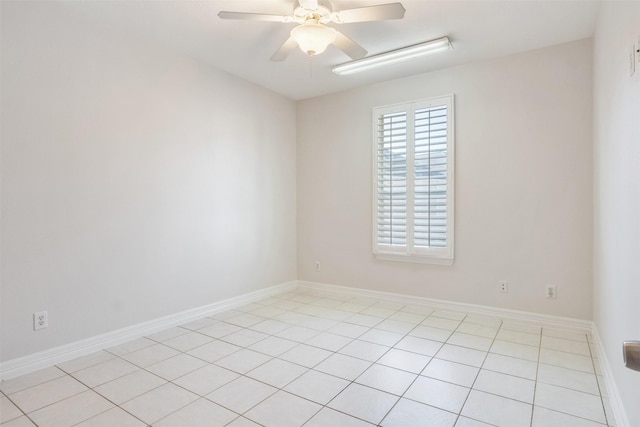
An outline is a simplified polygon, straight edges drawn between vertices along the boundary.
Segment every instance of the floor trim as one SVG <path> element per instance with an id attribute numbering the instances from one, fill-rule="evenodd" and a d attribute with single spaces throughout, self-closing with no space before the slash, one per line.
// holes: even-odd
<path id="1" fill-rule="evenodd" d="M 247 304 L 254 301 L 295 289 L 297 285 L 297 281 L 291 281 L 223 300 L 210 304 L 134 325 L 96 336 L 18 358 L 9 360 L 0 364 L 0 379 L 5 380 L 29 373 L 61 363 L 144 336 L 207 316 Z"/>
<path id="2" fill-rule="evenodd" d="M 591 333 L 593 341 L 596 347 L 597 355 L 599 359 L 606 390 L 611 406 L 616 427 L 630 427 L 630 423 L 623 405 L 623 403 L 610 365 L 601 339 L 597 327 L 594 322 Z"/>
<path id="3" fill-rule="evenodd" d="M 334 292 L 359 296 L 383 299 L 417 305 L 423 305 L 443 310 L 454 311 L 461 311 L 474 314 L 496 316 L 506 319 L 524 322 L 534 322 L 544 327 L 571 330 L 582 333 L 590 333 L 592 329 L 592 322 L 586 320 L 521 311 L 487 306 L 421 297 L 402 294 L 378 291 L 319 283 L 307 281 L 298 281 L 299 288 L 322 292 Z"/>

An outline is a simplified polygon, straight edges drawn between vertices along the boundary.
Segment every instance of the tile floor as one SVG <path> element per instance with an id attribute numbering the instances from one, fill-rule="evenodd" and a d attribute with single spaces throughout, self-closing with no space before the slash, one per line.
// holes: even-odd
<path id="1" fill-rule="evenodd" d="M 364 427 L 369 426 L 401 427 L 560 426 L 613 426 L 595 349 L 588 335 L 458 312 L 449 312 L 369 298 L 297 290 L 204 318 L 18 378 L 0 382 L 0 422 L 3 427 L 48 426 L 116 427 L 139 426 L 319 427 L 324 426 Z"/>

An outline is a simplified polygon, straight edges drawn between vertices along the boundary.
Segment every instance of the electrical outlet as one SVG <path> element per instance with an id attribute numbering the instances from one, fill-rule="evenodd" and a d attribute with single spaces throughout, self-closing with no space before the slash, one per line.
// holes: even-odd
<path id="1" fill-rule="evenodd" d="M 546 285 L 546 298 L 549 299 L 556 299 L 557 297 L 557 289 L 555 285 Z"/>
<path id="2" fill-rule="evenodd" d="M 499 293 L 508 293 L 509 286 L 507 281 L 500 281 L 498 287 Z"/>
<path id="3" fill-rule="evenodd" d="M 320 262 L 316 261 L 315 264 L 315 271 L 318 272 L 321 270 Z"/>
<path id="4" fill-rule="evenodd" d="M 47 328 L 48 326 L 48 315 L 47 311 L 42 311 L 33 314 L 33 325 L 34 331 Z"/>

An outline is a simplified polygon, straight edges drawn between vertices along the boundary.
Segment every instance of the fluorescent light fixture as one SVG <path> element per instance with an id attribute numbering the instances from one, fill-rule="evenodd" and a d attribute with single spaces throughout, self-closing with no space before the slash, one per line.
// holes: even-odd
<path id="1" fill-rule="evenodd" d="M 438 39 L 425 42 L 399 49 L 385 52 L 342 64 L 333 67 L 332 71 L 336 74 L 341 75 L 347 75 L 394 63 L 406 61 L 414 58 L 453 49 L 448 37 L 443 37 Z"/>

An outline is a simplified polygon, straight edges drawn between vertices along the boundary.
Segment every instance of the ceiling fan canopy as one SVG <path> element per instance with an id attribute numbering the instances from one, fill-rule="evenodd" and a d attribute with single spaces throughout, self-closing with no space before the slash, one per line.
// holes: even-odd
<path id="1" fill-rule="evenodd" d="M 367 55 L 367 51 L 355 42 L 334 28 L 326 25 L 331 23 L 336 24 L 363 22 L 391 19 L 400 19 L 404 17 L 405 10 L 401 3 L 392 3 L 376 5 L 338 11 L 333 11 L 330 3 L 316 0 L 297 0 L 298 5 L 294 9 L 291 15 L 281 15 L 245 12 L 223 11 L 219 12 L 218 16 L 223 19 L 231 19 L 278 22 L 283 23 L 297 23 L 298 25 L 291 30 L 289 38 L 283 44 L 271 57 L 271 61 L 282 61 L 297 47 L 311 57 L 323 52 L 329 44 L 333 44 L 353 59 L 358 59 Z"/>

